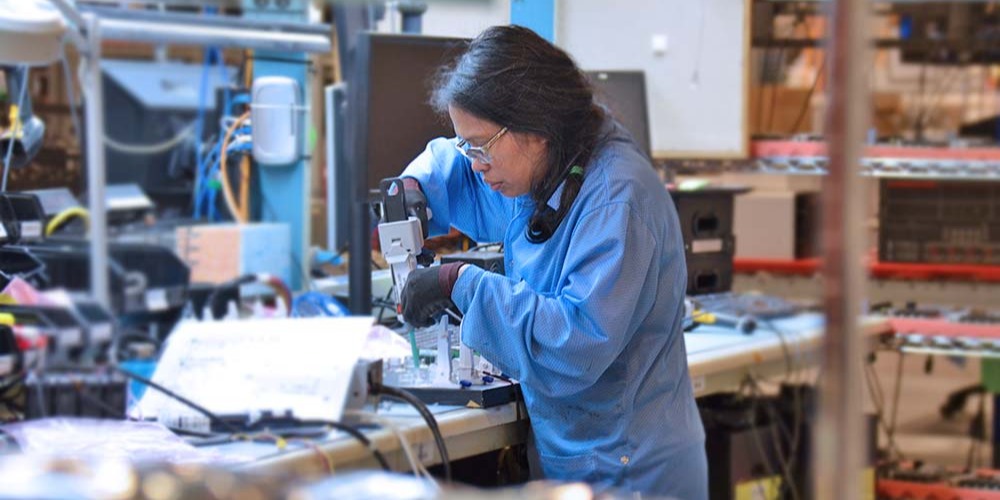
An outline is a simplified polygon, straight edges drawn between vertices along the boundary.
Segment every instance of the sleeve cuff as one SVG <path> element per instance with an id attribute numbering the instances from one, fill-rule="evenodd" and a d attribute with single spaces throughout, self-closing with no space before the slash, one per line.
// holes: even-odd
<path id="1" fill-rule="evenodd" d="M 461 274 L 455 284 L 451 296 L 452 300 L 459 309 L 464 313 L 467 311 L 475 294 L 476 289 L 482 277 L 486 271 L 479 267 L 474 265 L 469 265 Z"/>

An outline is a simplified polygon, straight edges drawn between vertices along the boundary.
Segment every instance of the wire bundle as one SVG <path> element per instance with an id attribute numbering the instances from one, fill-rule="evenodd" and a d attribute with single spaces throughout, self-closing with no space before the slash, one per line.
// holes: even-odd
<path id="1" fill-rule="evenodd" d="M 215 210 L 219 190 L 223 192 L 226 206 L 232 218 L 242 223 L 249 222 L 250 161 L 246 154 L 251 148 L 249 122 L 249 111 L 238 117 L 224 116 L 220 122 L 220 129 L 225 130 L 223 136 L 207 151 L 203 152 L 202 136 L 204 128 L 206 103 L 208 88 L 208 73 L 213 56 L 219 66 L 223 83 L 228 79 L 221 51 L 215 47 L 206 51 L 199 95 L 200 104 L 195 130 L 197 144 L 196 153 L 196 183 L 194 197 L 194 218 L 205 217 L 209 220 L 219 220 Z M 232 154 L 241 154 L 240 169 L 240 198 L 241 202 L 237 202 L 230 186 L 228 160 Z M 250 103 L 247 96 L 231 97 L 229 87 L 224 87 L 223 107 L 224 113 L 229 113 L 235 105 L 246 105 Z M 252 60 L 248 54 L 246 60 L 245 82 L 248 87 L 252 80 Z"/>
<path id="2" fill-rule="evenodd" d="M 401 401 L 407 403 L 417 410 L 428 426 L 432 433 L 437 446 L 444 472 L 446 482 L 450 483 L 452 479 L 452 474 L 451 465 L 445 442 L 441 431 L 434 416 L 426 405 L 418 398 L 412 394 L 404 390 L 388 386 L 379 385 L 373 388 L 373 391 L 384 397 Z"/>

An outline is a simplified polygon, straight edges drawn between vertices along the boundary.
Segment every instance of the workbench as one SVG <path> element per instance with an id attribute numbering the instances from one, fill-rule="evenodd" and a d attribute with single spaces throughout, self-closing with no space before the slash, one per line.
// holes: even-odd
<path id="1" fill-rule="evenodd" d="M 696 397 L 737 389 L 747 375 L 765 379 L 779 379 L 817 365 L 823 330 L 823 317 L 815 312 L 763 323 L 754 334 L 747 335 L 728 329 L 704 325 L 685 335 L 689 368 Z M 344 468 L 374 468 L 379 467 L 368 449 L 346 434 L 335 432 L 324 439 L 311 444 L 289 443 L 283 451 L 272 444 L 256 442 L 235 442 L 217 446 L 216 451 L 246 457 L 247 461 L 242 467 L 253 471 L 296 475 L 300 477 L 314 477 Z M 484 409 L 431 405 L 453 461 L 523 443 L 528 436 L 528 422 L 523 403 L 510 404 Z M 441 462 L 431 432 L 416 412 L 401 403 L 393 403 L 391 407 L 379 409 L 406 438 L 418 459 L 427 466 Z M 366 435 L 385 456 L 393 470 L 410 470 L 396 434 L 384 427 L 365 431 Z M 865 318 L 862 322 L 862 333 L 869 338 L 889 331 L 888 323 L 883 319 Z"/>

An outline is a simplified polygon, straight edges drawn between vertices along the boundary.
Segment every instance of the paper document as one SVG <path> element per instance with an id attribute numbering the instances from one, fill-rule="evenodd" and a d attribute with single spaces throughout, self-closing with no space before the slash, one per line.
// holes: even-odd
<path id="1" fill-rule="evenodd" d="M 208 322 L 187 321 L 180 323 L 170 336 L 153 377 L 154 381 L 218 414 L 225 415 L 267 411 L 282 414 L 289 410 L 297 417 L 307 419 L 340 420 L 353 371 L 374 321 L 369 317 L 330 318 L 328 317 L 260 320 Z M 150 387 L 132 414 L 137 417 L 147 418 L 162 415 L 191 415 L 192 410 Z"/>

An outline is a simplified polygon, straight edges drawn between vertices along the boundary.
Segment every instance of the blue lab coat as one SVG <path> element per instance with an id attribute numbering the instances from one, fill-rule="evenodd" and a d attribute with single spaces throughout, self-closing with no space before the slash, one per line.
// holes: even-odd
<path id="1" fill-rule="evenodd" d="M 609 121 L 603 130 L 611 137 L 586 166 L 582 190 L 560 227 L 548 241 L 538 244 L 527 241 L 525 229 L 535 206 L 529 194 L 511 199 L 491 190 L 454 146 L 456 139 L 435 139 L 402 173 L 419 180 L 433 214 L 429 233 L 444 234 L 451 225 L 478 242 L 504 242 L 506 277 L 469 266 L 456 282 L 451 298 L 463 313 L 462 340 L 507 374 L 520 381 L 545 477 L 683 499 L 707 499 L 707 470 L 703 427 L 695 404 L 681 325 L 686 278 L 682 238 L 674 204 L 645 156 L 618 124 Z M 557 190 L 549 203 L 556 207 L 562 190 Z"/>

